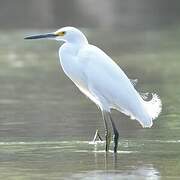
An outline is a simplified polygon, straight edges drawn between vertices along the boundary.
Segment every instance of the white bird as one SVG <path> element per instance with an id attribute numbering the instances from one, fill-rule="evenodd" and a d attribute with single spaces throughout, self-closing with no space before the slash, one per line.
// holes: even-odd
<path id="1" fill-rule="evenodd" d="M 160 113 L 162 108 L 161 101 L 156 94 L 152 94 L 152 99 L 146 102 L 143 97 L 138 93 L 134 87 L 134 85 L 131 81 L 118 65 L 106 54 L 102 50 L 95 46 L 88 43 L 88 40 L 82 32 L 76 28 L 72 27 L 64 27 L 52 33 L 37 35 L 29 36 L 24 39 L 35 39 L 46 38 L 64 42 L 64 44 L 60 47 L 59 52 L 60 63 L 66 75 L 72 80 L 82 93 L 83 93 L 98 106 L 101 110 L 104 121 L 105 127 L 106 151 L 110 150 L 109 149 L 110 141 L 110 135 L 107 121 L 110 120 L 111 121 L 114 134 L 114 152 L 117 152 L 119 134 L 111 116 L 111 109 L 115 109 L 131 117 L 131 119 L 135 119 L 144 127 L 151 127 L 155 118 L 157 118 Z"/>

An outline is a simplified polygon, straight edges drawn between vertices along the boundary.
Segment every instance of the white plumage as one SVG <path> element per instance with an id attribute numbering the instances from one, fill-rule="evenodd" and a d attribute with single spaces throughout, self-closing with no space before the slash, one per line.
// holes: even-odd
<path id="1" fill-rule="evenodd" d="M 42 35 L 37 35 L 28 37 L 25 39 L 32 39 L 47 38 L 54 39 L 58 41 L 64 41 L 65 43 L 60 47 L 59 52 L 60 62 L 63 69 L 65 73 L 76 85 L 80 90 L 82 92 L 92 100 L 103 112 L 107 112 L 110 114 L 110 109 L 116 109 L 125 114 L 136 120 L 144 127 L 151 127 L 153 123 L 153 119 L 157 118 L 161 111 L 161 101 L 157 95 L 153 93 L 151 101 L 145 101 L 141 96 L 135 89 L 133 84 L 130 80 L 117 64 L 107 55 L 103 51 L 97 47 L 89 44 L 85 36 L 82 32 L 75 28 L 71 27 L 64 27 L 55 32 Z M 118 136 L 117 130 L 111 119 L 112 124 L 115 135 L 117 135 L 116 140 L 117 142 Z M 115 146 L 115 153 L 118 146 Z M 105 124 L 107 129 L 106 122 Z"/>
<path id="2" fill-rule="evenodd" d="M 73 81 L 80 90 L 102 109 L 108 111 L 112 108 L 116 109 L 128 115 L 133 119 L 138 120 L 143 127 L 152 127 L 152 120 L 158 116 L 161 111 L 161 102 L 157 95 L 153 94 L 152 100 L 148 101 L 144 101 L 140 95 L 136 90 L 128 78 L 125 74 L 115 62 L 100 49 L 95 46 L 91 45 L 85 41 L 81 45 L 66 43 L 62 46 L 60 48 L 59 52 L 60 62 L 66 75 Z"/>

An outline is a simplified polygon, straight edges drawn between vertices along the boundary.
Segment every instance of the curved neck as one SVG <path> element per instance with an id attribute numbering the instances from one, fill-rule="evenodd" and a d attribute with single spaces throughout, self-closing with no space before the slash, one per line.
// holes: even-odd
<path id="1" fill-rule="evenodd" d="M 67 43 L 79 45 L 83 45 L 88 44 L 88 41 L 86 37 L 81 31 L 77 30 L 73 32 L 69 32 L 69 35 L 67 32 L 67 36 L 64 37 L 66 38 L 64 38 Z"/>
<path id="2" fill-rule="evenodd" d="M 70 39 L 72 40 L 66 42 L 73 44 L 80 45 L 88 44 L 88 40 L 87 39 L 84 35 L 84 34 L 79 35 L 81 36 L 77 36 Z"/>

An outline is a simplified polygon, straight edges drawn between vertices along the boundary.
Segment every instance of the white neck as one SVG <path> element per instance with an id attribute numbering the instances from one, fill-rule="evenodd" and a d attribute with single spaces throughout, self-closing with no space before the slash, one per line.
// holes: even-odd
<path id="1" fill-rule="evenodd" d="M 69 43 L 79 45 L 77 44 L 82 44 L 80 45 L 84 44 L 88 44 L 88 41 L 84 34 L 82 33 L 83 34 L 79 34 L 79 36 L 77 36 L 71 37 L 71 40 L 69 40 Z"/>

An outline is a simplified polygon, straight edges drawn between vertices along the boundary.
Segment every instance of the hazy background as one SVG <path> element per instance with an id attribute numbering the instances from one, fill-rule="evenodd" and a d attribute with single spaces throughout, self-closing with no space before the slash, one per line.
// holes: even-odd
<path id="1" fill-rule="evenodd" d="M 0 0 L 0 29 L 13 28 L 55 28 L 69 25 L 79 27 L 94 28 L 123 29 L 128 30 L 156 28 L 160 28 L 168 26 L 172 26 L 180 23 L 180 0 L 152 0 L 148 1 L 144 0 L 97 0 L 73 0 L 75 1 L 67 0 L 12 0 Z"/>

